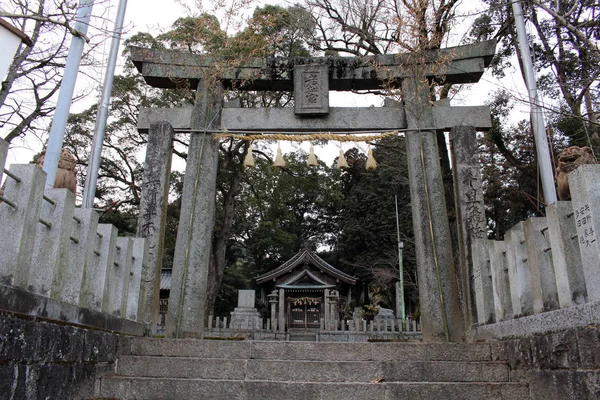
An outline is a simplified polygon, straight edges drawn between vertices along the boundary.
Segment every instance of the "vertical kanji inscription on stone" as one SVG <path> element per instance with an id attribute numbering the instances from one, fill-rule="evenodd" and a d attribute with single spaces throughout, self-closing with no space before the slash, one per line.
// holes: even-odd
<path id="1" fill-rule="evenodd" d="M 328 80 L 328 69 L 327 65 L 298 65 L 294 67 L 295 114 L 300 115 L 324 115 L 329 113 L 328 94 L 329 89 Z"/>

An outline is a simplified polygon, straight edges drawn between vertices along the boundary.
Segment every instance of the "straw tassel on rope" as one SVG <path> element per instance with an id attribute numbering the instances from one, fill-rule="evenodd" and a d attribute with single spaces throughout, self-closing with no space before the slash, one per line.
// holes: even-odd
<path id="1" fill-rule="evenodd" d="M 366 164 L 366 170 L 371 171 L 376 169 L 378 165 L 376 161 L 373 156 L 371 149 L 369 145 L 368 152 L 368 156 Z"/>
<path id="2" fill-rule="evenodd" d="M 349 166 L 344 155 L 344 153 L 342 149 L 340 147 L 340 154 L 338 159 L 337 166 L 339 169 L 348 168 L 349 168 Z"/>
<path id="3" fill-rule="evenodd" d="M 284 168 L 285 166 L 285 161 L 283 158 L 279 142 L 276 156 L 274 163 L 274 166 L 280 168 Z"/>
<path id="4" fill-rule="evenodd" d="M 318 163 L 314 150 L 312 143 L 310 145 L 310 150 L 308 158 L 307 165 L 312 167 L 313 166 L 317 166 L 318 164 Z"/>
<path id="5" fill-rule="evenodd" d="M 255 161 L 253 156 L 252 147 L 252 142 L 249 142 L 248 145 L 248 150 L 243 163 L 245 167 L 255 167 Z"/>

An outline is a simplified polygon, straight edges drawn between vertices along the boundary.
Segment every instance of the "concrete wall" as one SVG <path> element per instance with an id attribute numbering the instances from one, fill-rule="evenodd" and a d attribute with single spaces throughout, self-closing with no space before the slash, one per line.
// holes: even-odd
<path id="1" fill-rule="evenodd" d="M 113 371 L 117 355 L 130 351 L 130 336 L 62 324 L 57 324 L 52 321 L 9 313 L 0 312 L 0 387 L 0 398 L 13 399 L 76 399 L 93 397 L 96 377 Z"/>
<path id="2" fill-rule="evenodd" d="M 524 381 L 529 383 L 533 400 L 542 399 L 597 399 L 600 394 L 600 323 L 587 326 L 567 329 L 556 332 L 532 334 L 517 338 L 499 341 L 492 343 L 492 360 L 507 361 L 511 368 L 511 381 Z"/>

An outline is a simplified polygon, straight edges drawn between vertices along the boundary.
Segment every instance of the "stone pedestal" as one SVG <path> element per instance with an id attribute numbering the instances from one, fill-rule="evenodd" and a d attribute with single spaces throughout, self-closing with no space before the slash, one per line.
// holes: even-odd
<path id="1" fill-rule="evenodd" d="M 238 290 L 238 305 L 231 314 L 230 325 L 231 329 L 248 330 L 256 330 L 261 329 L 260 314 L 255 307 L 255 290 Z"/>

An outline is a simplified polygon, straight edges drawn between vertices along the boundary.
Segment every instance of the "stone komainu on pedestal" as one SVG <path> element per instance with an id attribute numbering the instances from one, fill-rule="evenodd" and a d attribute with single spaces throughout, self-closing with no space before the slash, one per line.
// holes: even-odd
<path id="1" fill-rule="evenodd" d="M 557 192 L 559 200 L 568 200 L 571 196 L 568 181 L 568 175 L 576 168 L 580 165 L 589 164 L 596 164 L 597 162 L 590 147 L 583 147 L 573 146 L 564 150 L 558 157 L 558 165 L 556 171 Z"/>

